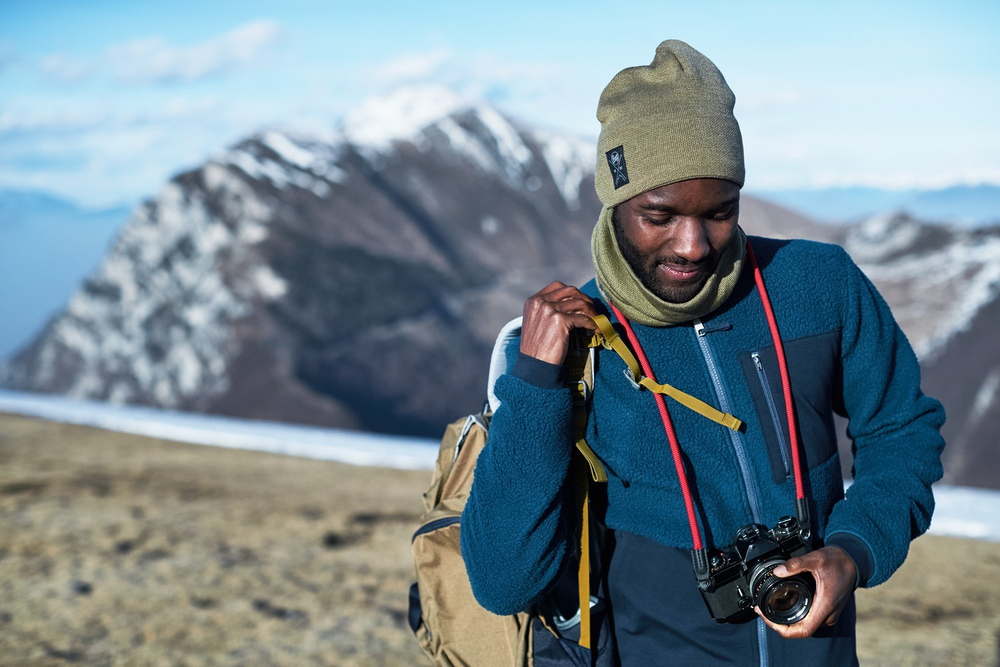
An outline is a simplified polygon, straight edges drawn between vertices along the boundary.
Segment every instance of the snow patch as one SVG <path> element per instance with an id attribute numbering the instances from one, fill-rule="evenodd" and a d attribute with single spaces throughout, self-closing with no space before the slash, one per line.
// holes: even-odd
<path id="1" fill-rule="evenodd" d="M 313 164 L 319 161 L 315 154 L 294 142 L 286 135 L 273 131 L 266 131 L 261 138 L 262 143 L 271 149 L 287 162 L 303 169 L 311 169 Z"/>
<path id="2" fill-rule="evenodd" d="M 385 95 L 370 98 L 359 107 L 346 114 L 342 123 L 342 131 L 344 138 L 359 149 L 380 152 L 389 151 L 395 141 L 414 141 L 423 129 L 457 112 L 474 105 L 469 100 L 441 85 L 423 85 L 399 88 Z"/>
<path id="3" fill-rule="evenodd" d="M 496 173 L 495 160 L 483 145 L 479 139 L 460 126 L 452 118 L 444 118 L 434 126 L 444 134 L 455 151 L 468 157 L 486 173 Z"/>
<path id="4" fill-rule="evenodd" d="M 909 253 L 890 260 L 879 259 L 892 254 L 884 247 L 865 250 L 861 244 L 852 241 L 847 244 L 847 249 L 871 279 L 878 283 L 906 285 L 912 297 L 908 306 L 895 309 L 898 319 L 919 322 L 930 308 L 934 309 L 937 328 L 913 342 L 915 351 L 924 361 L 943 348 L 952 336 L 967 329 L 978 311 L 1000 294 L 1000 237 L 984 238 L 963 232 L 941 250 L 925 253 Z M 897 246 L 897 240 L 887 240 L 888 245 Z"/>
<path id="5" fill-rule="evenodd" d="M 994 402 L 997 396 L 998 389 L 1000 389 L 1000 368 L 996 368 L 988 374 L 977 392 L 973 402 L 971 414 L 969 418 L 971 422 L 977 422 L 985 415 Z"/>
<path id="6" fill-rule="evenodd" d="M 287 284 L 285 280 L 280 277 L 267 265 L 260 265 L 254 269 L 252 280 L 258 292 L 267 300 L 274 300 L 284 296 L 287 292 Z"/>
<path id="7" fill-rule="evenodd" d="M 559 191 L 570 210 L 578 210 L 580 190 L 585 180 L 589 183 L 593 177 L 593 168 L 596 151 L 596 146 L 590 142 L 549 132 L 534 129 L 532 133 L 535 140 L 540 144 L 545 162 Z"/>
<path id="8" fill-rule="evenodd" d="M 0 390 L 0 411 L 101 428 L 180 442 L 268 452 L 359 465 L 429 470 L 434 468 L 438 450 L 437 440 L 381 435 L 352 431 L 181 412 L 134 406 L 120 406 L 102 402 L 73 400 L 66 397 Z M 933 488 L 936 506 L 928 534 L 978 539 L 1000 542 L 1000 491 L 937 484 Z"/>
<path id="9" fill-rule="evenodd" d="M 513 182 L 519 181 L 525 169 L 532 159 L 532 152 L 524 143 L 516 129 L 502 116 L 492 108 L 485 105 L 477 105 L 476 110 L 477 116 L 489 131 L 496 141 L 499 160 L 509 179 Z"/>
<path id="10" fill-rule="evenodd" d="M 100 402 L 74 400 L 61 397 L 0 390 L 0 411 L 101 428 L 179 442 L 267 452 L 360 465 L 419 470 L 430 470 L 434 468 L 438 450 L 437 441 L 427 439 L 379 435 L 361 432 L 179 412 L 134 406 L 123 406 Z"/>
<path id="11" fill-rule="evenodd" d="M 480 223 L 480 227 L 483 233 L 489 236 L 495 235 L 500 229 L 500 223 L 498 219 L 493 216 L 485 216 Z"/>

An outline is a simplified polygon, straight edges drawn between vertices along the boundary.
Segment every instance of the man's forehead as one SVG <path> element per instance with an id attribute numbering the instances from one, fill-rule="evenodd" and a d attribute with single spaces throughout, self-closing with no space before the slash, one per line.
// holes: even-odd
<path id="1" fill-rule="evenodd" d="M 694 206 L 710 208 L 734 203 L 739 200 L 740 188 L 736 183 L 722 179 L 691 179 L 651 189 L 632 198 L 631 204 L 638 208 L 657 210 L 682 206 Z"/>

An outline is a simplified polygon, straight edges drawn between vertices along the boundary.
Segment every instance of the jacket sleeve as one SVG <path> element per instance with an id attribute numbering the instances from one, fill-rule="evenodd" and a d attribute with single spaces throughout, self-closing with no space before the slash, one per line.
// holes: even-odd
<path id="1" fill-rule="evenodd" d="M 842 408 L 849 420 L 848 435 L 853 443 L 854 480 L 844 499 L 835 506 L 827 524 L 827 543 L 844 546 L 859 565 L 861 585 L 873 586 L 883 582 L 905 561 L 911 540 L 928 530 L 934 506 L 931 484 L 942 477 L 941 453 L 945 444 L 939 430 L 944 422 L 943 406 L 920 391 L 920 366 L 912 349 L 877 290 L 846 253 L 842 252 L 846 273 L 841 355 L 842 387 Z"/>
<path id="2" fill-rule="evenodd" d="M 564 514 L 562 489 L 569 466 L 572 448 L 572 408 L 570 391 L 559 383 L 539 381 L 538 365 L 521 357 L 510 373 L 499 378 L 495 390 L 501 403 L 491 421 L 488 439 L 477 463 L 471 492 L 462 516 L 461 549 L 474 594 L 483 607 L 496 614 L 513 614 L 528 608 L 555 580 L 567 556 L 569 532 Z"/>

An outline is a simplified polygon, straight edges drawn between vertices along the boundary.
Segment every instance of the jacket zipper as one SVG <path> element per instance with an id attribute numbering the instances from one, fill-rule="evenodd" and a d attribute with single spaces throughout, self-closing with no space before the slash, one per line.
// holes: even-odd
<path id="1" fill-rule="evenodd" d="M 707 331 L 701 321 L 696 319 L 694 326 L 697 340 L 705 361 L 722 410 L 727 413 L 731 412 L 728 399 L 721 381 L 721 377 L 712 351 L 706 338 Z M 754 523 L 761 523 L 756 491 L 750 471 L 746 453 L 739 433 L 730 429 L 726 429 L 732 442 L 738 461 Z M 758 644 L 758 658 L 760 667 L 767 667 L 770 663 L 767 642 L 767 628 L 763 619 L 756 619 Z"/>
<path id="2" fill-rule="evenodd" d="M 780 420 L 764 367 L 760 358 L 759 352 L 755 351 L 751 355 L 755 365 L 757 373 L 766 401 L 775 430 L 779 449 L 784 468 L 785 475 L 786 479 L 790 473 L 790 464 L 788 456 L 788 448 L 785 442 L 784 435 Z"/>
<path id="3" fill-rule="evenodd" d="M 722 383 L 720 374 L 711 349 L 707 340 L 705 328 L 700 320 L 695 320 L 694 328 L 699 346 L 705 360 L 722 412 L 731 413 L 730 404 Z M 760 523 L 757 495 L 750 470 L 748 459 L 739 433 L 730 429 L 726 429 L 732 442 L 739 465 L 751 513 L 754 523 Z"/>

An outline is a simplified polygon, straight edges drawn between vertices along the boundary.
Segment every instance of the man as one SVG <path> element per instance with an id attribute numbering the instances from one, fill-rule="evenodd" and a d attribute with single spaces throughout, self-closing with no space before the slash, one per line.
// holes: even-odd
<path id="1" fill-rule="evenodd" d="M 622 70 L 602 93 L 596 186 L 604 207 L 592 240 L 597 278 L 580 289 L 554 282 L 526 301 L 516 363 L 494 388 L 500 400 L 463 517 L 462 550 L 479 603 L 497 614 L 510 614 L 528 607 L 552 586 L 576 549 L 572 493 L 567 477 L 573 446 L 571 398 L 561 376 L 572 330 L 595 330 L 594 315 L 608 315 L 620 333 L 628 322 L 657 379 L 742 420 L 740 429 L 726 428 L 673 401 L 666 401 L 690 486 L 696 526 L 690 525 L 666 430 L 651 392 L 638 389 L 623 372 L 626 364 L 610 351 L 600 350 L 586 438 L 607 471 L 606 499 L 599 510 L 607 527 L 598 649 L 607 664 L 856 665 L 853 590 L 885 581 L 905 559 L 910 540 L 927 529 L 933 507 L 930 485 L 941 477 L 941 404 L 920 393 L 918 361 L 876 290 L 840 247 L 810 242 L 750 238 L 749 243 L 737 225 L 744 170 L 741 134 L 732 112 L 736 100 L 719 71 L 707 58 L 679 40 L 660 44 L 651 65 Z M 809 572 L 815 579 L 815 595 L 807 617 L 787 626 L 755 616 L 744 622 L 716 623 L 703 602 L 690 558 L 696 530 L 711 549 L 732 545 L 738 530 L 749 523 L 774 527 L 782 516 L 797 514 L 794 454 L 799 454 L 816 548 L 776 568 L 778 578 Z M 787 361 L 801 451 L 794 452 L 783 401 L 781 364 L 752 265 L 751 250 L 761 271 Z M 848 417 L 854 448 L 854 483 L 845 496 L 833 422 L 834 412 Z"/>

